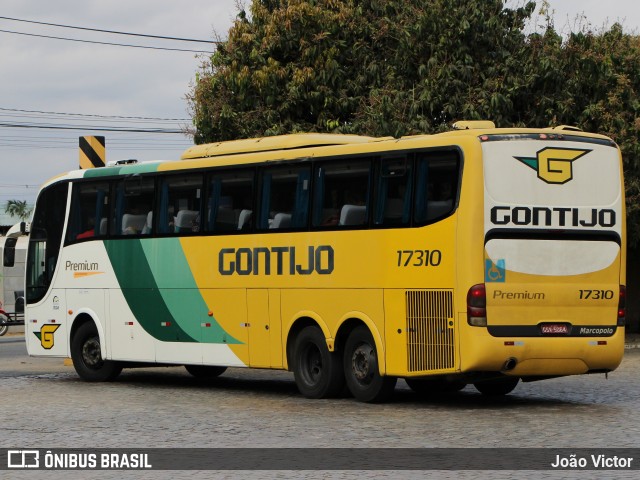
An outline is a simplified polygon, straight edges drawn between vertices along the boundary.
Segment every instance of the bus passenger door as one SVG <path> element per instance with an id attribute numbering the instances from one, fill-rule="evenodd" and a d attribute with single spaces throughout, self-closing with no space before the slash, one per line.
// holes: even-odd
<path id="1" fill-rule="evenodd" d="M 247 289 L 247 298 L 248 323 L 249 331 L 249 359 L 251 367 L 275 367 L 282 366 L 282 350 L 280 340 L 280 291 L 273 289 Z"/>

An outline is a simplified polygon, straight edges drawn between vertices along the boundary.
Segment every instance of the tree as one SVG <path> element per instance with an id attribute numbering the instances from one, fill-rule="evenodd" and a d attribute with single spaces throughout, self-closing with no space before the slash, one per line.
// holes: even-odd
<path id="1" fill-rule="evenodd" d="M 23 221 L 27 220 L 31 214 L 32 210 L 28 205 L 26 200 L 22 201 L 18 200 L 8 200 L 5 206 L 5 213 L 7 213 L 12 217 L 17 217 Z"/>
<path id="2" fill-rule="evenodd" d="M 640 37 L 624 33 L 620 24 L 596 33 L 587 25 L 565 37 L 558 34 L 545 10 L 549 4 L 542 2 L 546 23 L 542 30 L 525 36 L 524 26 L 535 10 L 535 3 L 523 0 L 518 8 L 506 8 L 503 0 L 468 0 L 460 3 L 447 0 L 252 0 L 249 16 L 242 11 L 223 42 L 197 75 L 195 84 L 188 96 L 196 129 L 195 142 L 199 143 L 307 131 L 389 136 L 440 132 L 456 119 L 491 119 L 499 126 L 524 126 L 541 127 L 567 124 L 611 136 L 620 146 L 624 160 L 630 245 L 640 245 L 640 74 Z"/>
<path id="3" fill-rule="evenodd" d="M 505 9 L 502 0 L 471 0 L 464 2 L 445 0 L 253 0 L 250 17 L 242 13 L 229 32 L 228 41 L 222 44 L 199 75 L 189 97 L 196 129 L 195 141 L 199 143 L 303 131 L 355 133 L 384 136 L 440 131 L 449 122 L 457 118 L 488 118 L 490 112 L 499 125 L 505 123 L 512 105 L 506 92 L 518 77 L 516 67 L 525 51 L 523 28 L 534 7 L 532 1 L 515 10 Z"/>

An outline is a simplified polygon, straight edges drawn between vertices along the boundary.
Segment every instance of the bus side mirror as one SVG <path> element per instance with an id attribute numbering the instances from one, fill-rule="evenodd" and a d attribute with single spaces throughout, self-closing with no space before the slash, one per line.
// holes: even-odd
<path id="1" fill-rule="evenodd" d="M 20 222 L 20 232 L 23 236 L 26 232 L 26 224 L 23 220 L 23 222 Z"/>

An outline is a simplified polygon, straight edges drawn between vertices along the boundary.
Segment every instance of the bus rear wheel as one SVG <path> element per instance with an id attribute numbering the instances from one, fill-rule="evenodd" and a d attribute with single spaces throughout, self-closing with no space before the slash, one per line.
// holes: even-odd
<path id="1" fill-rule="evenodd" d="M 123 368 L 116 362 L 103 360 L 101 351 L 99 334 L 95 326 L 92 322 L 86 322 L 79 327 L 72 339 L 71 344 L 71 356 L 74 367 L 80 378 L 86 381 L 97 382 L 114 380 L 120 373 Z"/>
<path id="2" fill-rule="evenodd" d="M 519 377 L 506 377 L 495 379 L 474 383 L 474 387 L 482 394 L 488 396 L 501 396 L 506 395 L 513 391 L 519 382 Z"/>
<path id="3" fill-rule="evenodd" d="M 204 379 L 209 378 L 215 378 L 219 376 L 224 373 L 227 369 L 227 367 L 216 366 L 198 365 L 185 365 L 185 369 L 186 369 L 188 373 L 195 377 Z"/>
<path id="4" fill-rule="evenodd" d="M 371 334 L 366 326 L 361 325 L 355 328 L 349 335 L 345 344 L 344 357 L 344 367 L 346 383 L 353 396 L 359 401 L 372 403 L 387 401 L 393 393 L 397 381 L 397 377 L 389 377 L 380 375 L 379 370 L 378 357 L 374 340 Z"/>
<path id="5" fill-rule="evenodd" d="M 344 388 L 344 378 L 340 354 L 329 352 L 324 335 L 320 328 L 315 326 L 307 326 L 296 336 L 293 352 L 293 371 L 296 384 L 300 392 L 307 398 L 326 398 L 335 397 L 341 394 Z"/>

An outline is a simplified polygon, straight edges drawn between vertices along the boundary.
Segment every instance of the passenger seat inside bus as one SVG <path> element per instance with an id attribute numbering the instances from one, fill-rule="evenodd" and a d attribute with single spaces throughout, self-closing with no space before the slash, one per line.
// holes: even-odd
<path id="1" fill-rule="evenodd" d="M 146 221 L 147 215 L 143 214 L 138 215 L 136 214 L 124 214 L 122 218 L 122 233 L 126 235 L 131 234 L 137 234 L 141 232 L 144 226 Z"/>
<path id="2" fill-rule="evenodd" d="M 151 211 L 147 213 L 145 224 L 143 228 L 141 233 L 144 234 L 149 234 L 151 233 L 152 223 L 153 212 Z"/>
<path id="3" fill-rule="evenodd" d="M 348 204 L 343 206 L 341 212 L 340 216 L 339 225 L 361 225 L 365 223 L 366 219 L 366 206 L 362 205 L 350 205 Z"/>
<path id="4" fill-rule="evenodd" d="M 285 213 L 276 213 L 269 227 L 271 229 L 277 229 L 286 228 L 290 227 L 291 223 L 291 214 Z"/>
<path id="5" fill-rule="evenodd" d="M 177 233 L 192 232 L 194 224 L 199 212 L 194 210 L 179 210 L 176 217 L 175 228 L 175 232 Z"/>
<path id="6" fill-rule="evenodd" d="M 253 210 L 244 209 L 240 212 L 238 220 L 238 230 L 243 230 L 249 228 L 250 226 L 252 211 Z"/>

